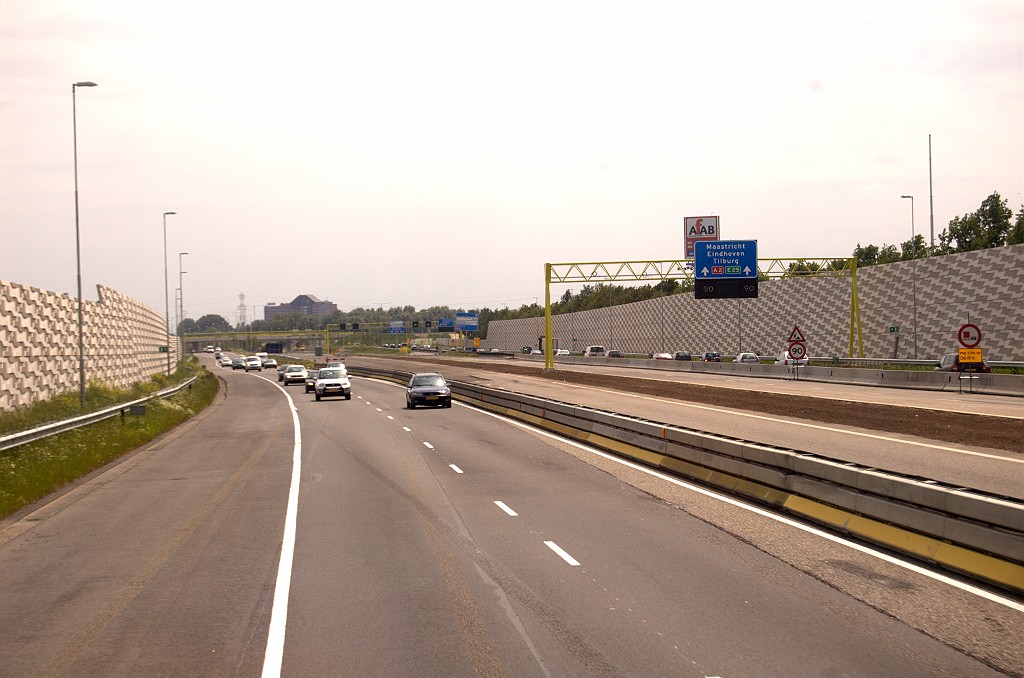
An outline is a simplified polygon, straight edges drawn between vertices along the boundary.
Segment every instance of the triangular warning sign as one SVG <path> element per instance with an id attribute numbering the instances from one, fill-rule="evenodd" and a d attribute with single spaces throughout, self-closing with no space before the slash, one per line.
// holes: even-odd
<path id="1" fill-rule="evenodd" d="M 789 336 L 787 342 L 807 342 L 799 327 L 795 325 Z"/>

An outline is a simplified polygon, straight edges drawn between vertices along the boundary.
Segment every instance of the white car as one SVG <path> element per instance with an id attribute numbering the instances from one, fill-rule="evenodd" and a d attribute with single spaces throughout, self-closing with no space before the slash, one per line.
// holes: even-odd
<path id="1" fill-rule="evenodd" d="M 246 372 L 255 370 L 258 371 L 262 371 L 262 362 L 259 357 L 255 356 L 249 356 L 244 359 L 244 368 Z"/>
<path id="2" fill-rule="evenodd" d="M 757 355 L 753 353 L 749 352 L 744 352 L 739 354 L 734 358 L 734 362 L 737 363 L 758 364 L 760 361 Z"/>
<path id="3" fill-rule="evenodd" d="M 342 396 L 347 400 L 351 400 L 351 385 L 346 371 L 333 366 L 319 369 L 314 383 L 315 399 L 318 401 L 325 397 L 336 396 Z"/>
<path id="4" fill-rule="evenodd" d="M 230 367 L 232 364 L 232 358 L 229 356 L 221 354 L 223 355 L 219 359 L 219 365 L 226 367 Z"/>
<path id="5" fill-rule="evenodd" d="M 805 366 L 809 365 L 809 358 L 805 357 L 798 359 L 792 358 L 788 350 L 785 350 L 780 353 L 775 362 L 776 365 L 797 366 Z"/>
<path id="6" fill-rule="evenodd" d="M 561 348 L 557 348 L 559 349 L 555 349 L 554 354 L 556 356 L 566 356 L 570 355 L 570 351 L 567 349 Z"/>

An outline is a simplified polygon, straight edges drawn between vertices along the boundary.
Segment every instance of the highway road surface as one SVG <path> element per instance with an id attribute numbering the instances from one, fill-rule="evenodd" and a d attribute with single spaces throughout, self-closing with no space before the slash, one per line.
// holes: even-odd
<path id="1" fill-rule="evenodd" d="M 351 400 L 316 401 L 298 385 L 281 388 L 274 373 L 245 373 L 212 367 L 226 382 L 222 399 L 189 423 L 55 497 L 0 524 L 0 675 L 395 676 L 971 676 L 1024 675 L 1024 605 L 729 499 L 661 476 L 457 403 L 452 409 L 404 409 L 404 390 L 394 385 L 356 377 Z"/>

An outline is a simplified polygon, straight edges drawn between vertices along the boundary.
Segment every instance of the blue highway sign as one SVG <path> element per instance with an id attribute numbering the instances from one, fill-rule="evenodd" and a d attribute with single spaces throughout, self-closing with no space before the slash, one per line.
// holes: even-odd
<path id="1" fill-rule="evenodd" d="M 757 240 L 722 240 L 720 241 L 696 241 L 694 252 L 695 275 L 696 279 L 758 279 L 757 258 Z"/>

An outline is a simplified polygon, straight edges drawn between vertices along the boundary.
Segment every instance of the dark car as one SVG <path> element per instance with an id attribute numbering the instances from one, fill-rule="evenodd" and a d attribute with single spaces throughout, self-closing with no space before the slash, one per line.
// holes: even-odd
<path id="1" fill-rule="evenodd" d="M 685 351 L 676 351 L 673 355 L 673 360 L 685 361 L 689 361 L 693 359 L 690 353 Z"/>
<path id="2" fill-rule="evenodd" d="M 607 352 L 606 357 L 611 358 L 624 358 L 625 356 L 623 352 L 619 350 L 611 350 Z"/>
<path id="3" fill-rule="evenodd" d="M 413 409 L 418 405 L 430 405 L 451 408 L 451 390 L 444 378 L 438 373 L 419 373 L 413 375 L 408 383 L 406 397 L 407 409 Z"/>
<path id="4" fill-rule="evenodd" d="M 991 373 L 991 368 L 985 360 L 980 363 L 960 363 L 958 353 L 947 353 L 941 358 L 939 366 L 934 369 L 940 371 L 963 372 L 972 372 Z"/>
<path id="5" fill-rule="evenodd" d="M 243 356 L 239 356 L 232 359 L 231 366 L 233 370 L 241 369 L 245 369 L 246 365 L 245 363 L 245 359 Z"/>
<path id="6" fill-rule="evenodd" d="M 706 362 L 721 362 L 721 357 L 719 353 L 715 352 L 704 352 L 701 357 L 701 361 Z"/>
<path id="7" fill-rule="evenodd" d="M 305 393 L 309 393 L 315 391 L 315 383 L 317 376 L 319 370 L 307 370 L 307 376 L 305 382 Z"/>

